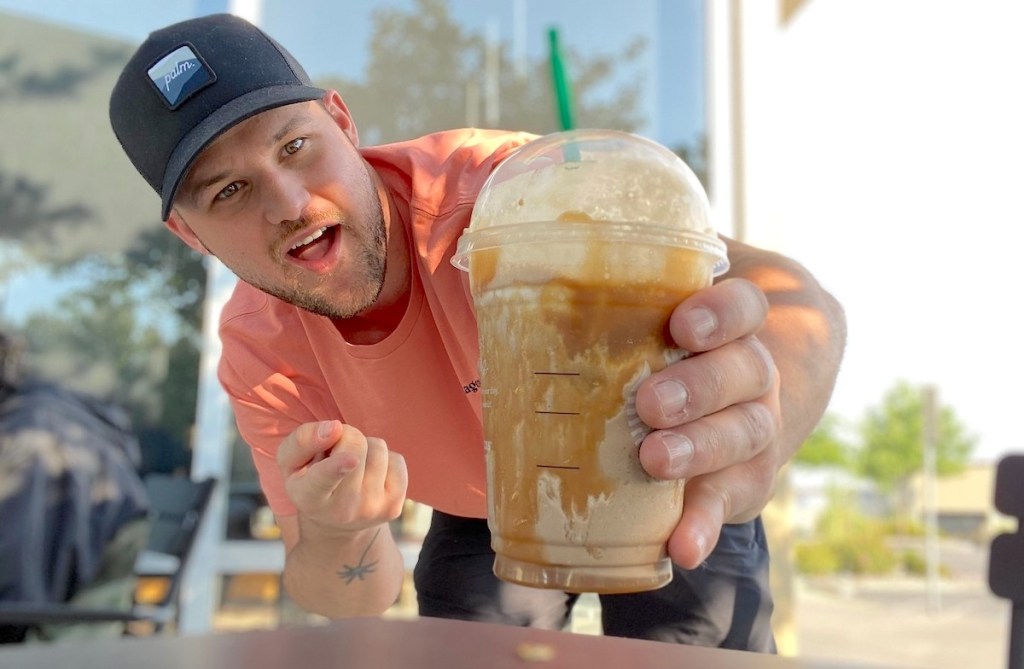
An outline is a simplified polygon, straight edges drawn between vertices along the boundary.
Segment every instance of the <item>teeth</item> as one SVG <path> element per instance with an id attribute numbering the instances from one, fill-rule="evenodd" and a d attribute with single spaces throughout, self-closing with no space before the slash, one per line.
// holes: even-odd
<path id="1" fill-rule="evenodd" d="M 323 235 L 327 228 L 326 226 L 315 231 L 305 238 L 301 240 L 292 246 L 290 250 L 294 250 L 300 247 L 310 243 L 317 239 Z"/>

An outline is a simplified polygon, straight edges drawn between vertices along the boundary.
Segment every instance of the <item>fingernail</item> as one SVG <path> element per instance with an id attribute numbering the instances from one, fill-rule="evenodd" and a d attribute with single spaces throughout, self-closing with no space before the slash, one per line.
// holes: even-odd
<path id="1" fill-rule="evenodd" d="M 333 427 L 333 421 L 324 421 L 319 424 L 317 430 L 317 435 L 319 439 L 325 439 L 330 438 Z"/>
<path id="2" fill-rule="evenodd" d="M 706 339 L 714 333 L 718 326 L 718 321 L 715 313 L 709 309 L 702 307 L 697 307 L 684 313 L 683 318 L 690 330 L 700 339 Z"/>
<path id="3" fill-rule="evenodd" d="M 654 386 L 653 390 L 660 403 L 663 417 L 667 419 L 672 418 L 684 413 L 686 405 L 688 401 L 688 393 L 686 387 L 680 382 L 673 380 L 665 380 L 657 382 Z"/>
<path id="4" fill-rule="evenodd" d="M 668 457 L 668 469 L 669 473 L 679 473 L 692 460 L 694 453 L 694 448 L 692 442 L 686 437 L 673 433 L 662 433 L 661 438 L 662 442 L 665 446 Z"/>

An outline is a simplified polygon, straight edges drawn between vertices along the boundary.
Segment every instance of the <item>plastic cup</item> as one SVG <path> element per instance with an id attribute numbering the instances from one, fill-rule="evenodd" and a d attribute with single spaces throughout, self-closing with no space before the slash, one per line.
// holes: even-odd
<path id="1" fill-rule="evenodd" d="M 673 577 L 665 545 L 682 512 L 684 483 L 651 479 L 639 463 L 638 446 L 650 430 L 637 416 L 633 404 L 637 387 L 648 375 L 685 356 L 671 341 L 667 326 L 672 309 L 729 267 L 724 246 L 710 225 L 707 197 L 697 178 L 682 160 L 662 146 L 637 136 L 615 131 L 577 130 L 545 136 L 522 147 L 495 170 L 480 193 L 469 227 L 459 241 L 453 264 L 467 270 L 478 324 L 488 493 L 488 518 L 497 576 L 509 582 L 575 592 L 620 593 L 656 589 Z"/>

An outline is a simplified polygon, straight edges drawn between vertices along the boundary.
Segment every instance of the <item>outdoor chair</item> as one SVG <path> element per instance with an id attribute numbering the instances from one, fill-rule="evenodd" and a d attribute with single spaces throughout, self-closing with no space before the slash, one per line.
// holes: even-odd
<path id="1" fill-rule="evenodd" d="M 179 598 L 182 576 L 188 564 L 202 520 L 208 508 L 216 481 L 212 477 L 197 482 L 186 477 L 152 473 L 144 479 L 151 507 L 148 520 L 148 538 L 144 548 L 137 556 L 134 563 L 135 594 L 131 608 L 125 609 L 88 607 L 71 603 L 0 602 L 0 625 L 25 626 L 32 630 L 79 628 L 106 623 L 119 623 L 122 634 L 129 634 L 133 623 L 147 622 L 154 632 L 160 632 L 170 623 L 177 623 Z M 158 579 L 165 583 L 158 597 L 141 599 L 138 584 Z M 60 634 L 35 634 L 40 639 L 59 638 Z"/>
<path id="2" fill-rule="evenodd" d="M 1006 456 L 1000 462 L 997 468 L 995 491 L 995 508 L 1018 521 L 1017 532 L 999 535 L 992 541 L 989 570 L 989 584 L 993 594 L 1011 601 L 1011 616 L 1007 667 L 1011 669 L 1024 669 L 1024 488 L 1020 485 L 1024 478 L 1024 454 Z"/>

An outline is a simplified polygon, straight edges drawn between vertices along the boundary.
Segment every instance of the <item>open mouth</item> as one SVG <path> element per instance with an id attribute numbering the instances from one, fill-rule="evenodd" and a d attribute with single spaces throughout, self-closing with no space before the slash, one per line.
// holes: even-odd
<path id="1" fill-rule="evenodd" d="M 324 259 L 331 248 L 337 236 L 339 226 L 333 225 L 323 227 L 313 231 L 309 235 L 295 243 L 288 251 L 288 255 L 302 261 L 316 261 Z"/>

